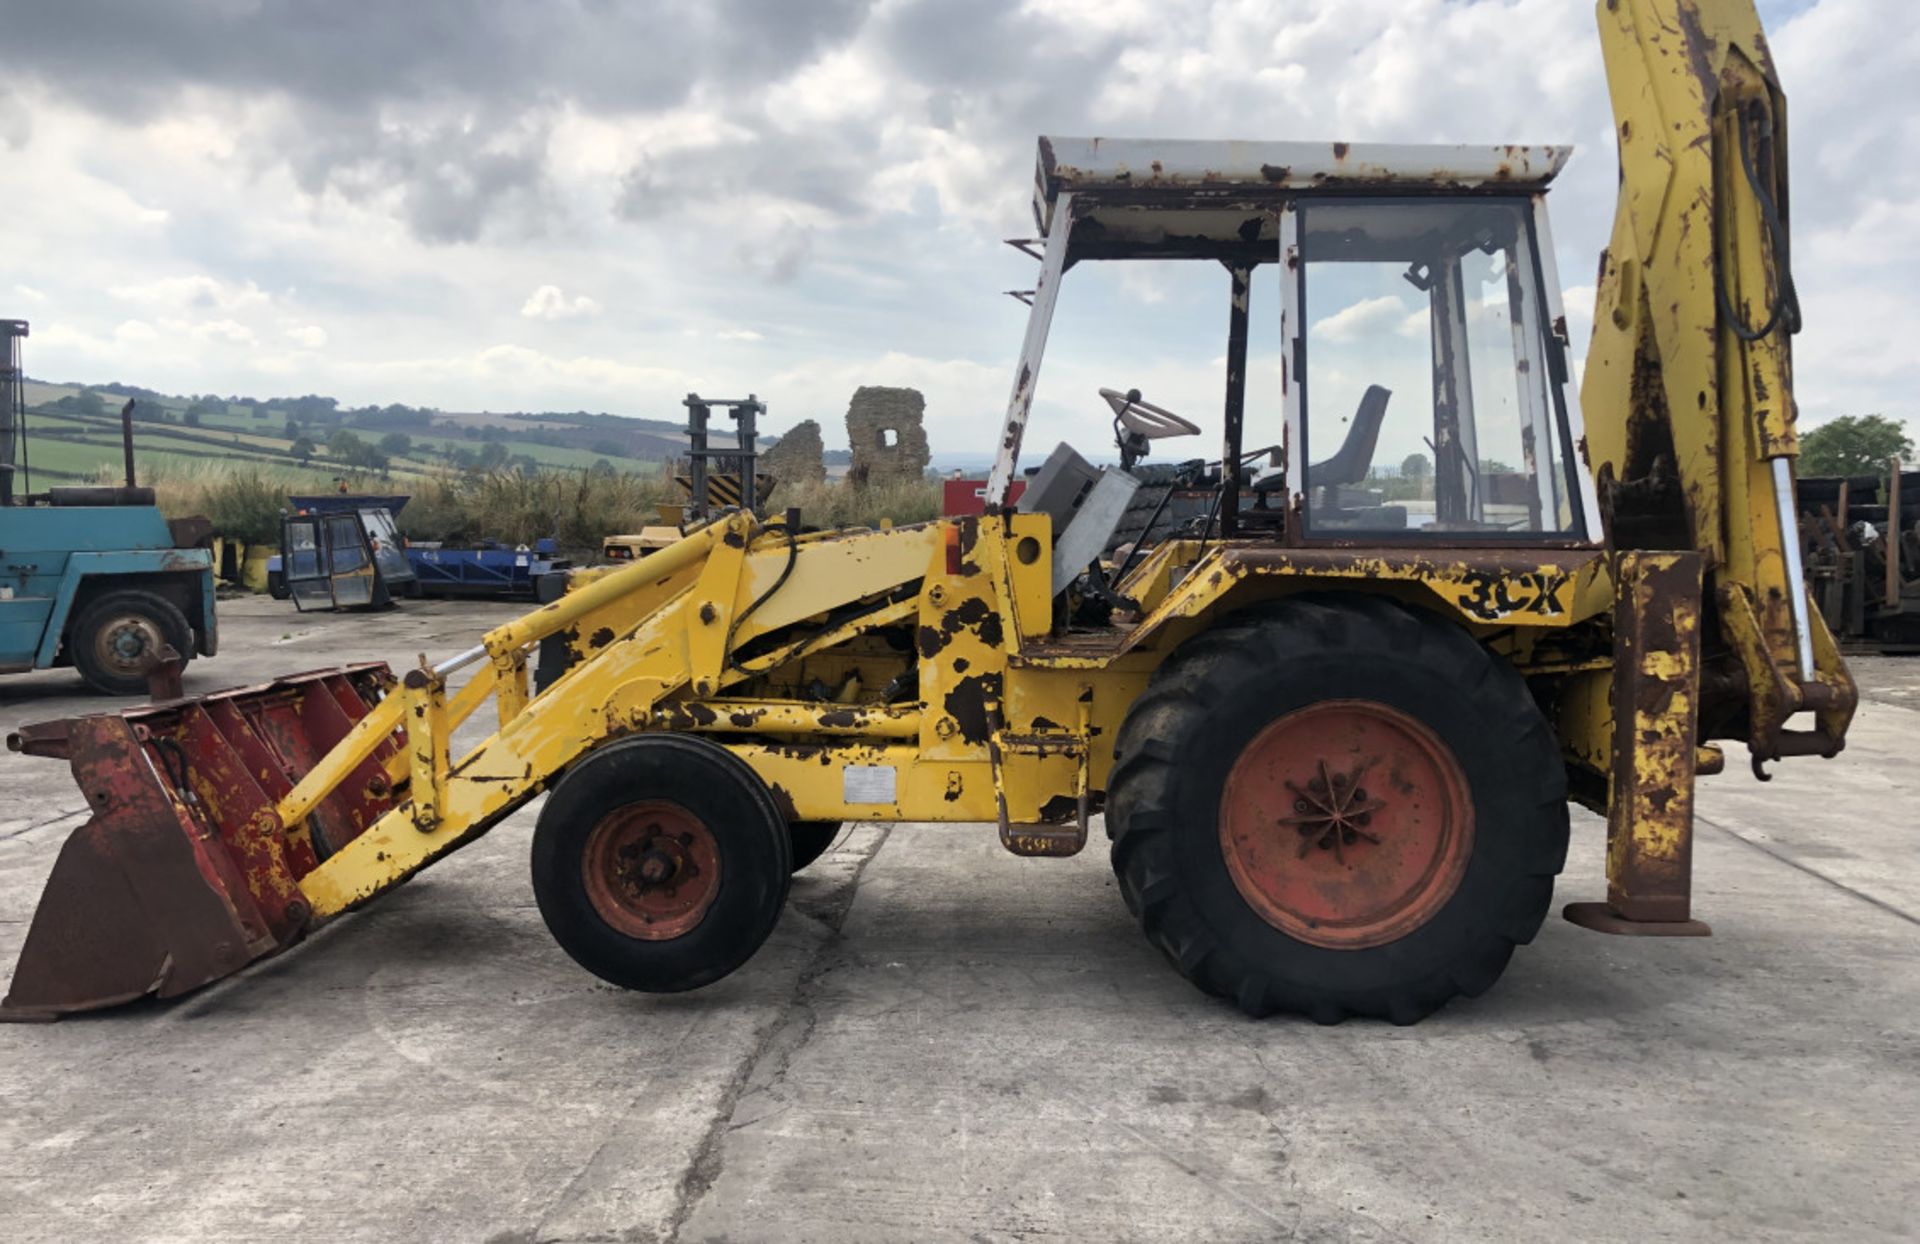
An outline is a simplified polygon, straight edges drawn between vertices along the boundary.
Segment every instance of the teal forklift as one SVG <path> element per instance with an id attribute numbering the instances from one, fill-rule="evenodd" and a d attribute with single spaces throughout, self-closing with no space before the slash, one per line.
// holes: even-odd
<path id="1" fill-rule="evenodd" d="M 121 696 L 178 691 L 178 673 L 193 656 L 213 656 L 218 646 L 210 523 L 199 517 L 167 521 L 156 507 L 153 490 L 136 485 L 131 402 L 120 413 L 126 479 L 123 485 L 50 487 L 36 494 L 32 485 L 20 343 L 29 335 L 26 320 L 0 320 L 0 674 L 71 666 L 96 693 Z"/>

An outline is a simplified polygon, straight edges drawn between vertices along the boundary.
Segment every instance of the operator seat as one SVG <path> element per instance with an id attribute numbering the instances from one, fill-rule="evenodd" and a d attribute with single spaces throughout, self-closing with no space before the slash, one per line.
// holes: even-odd
<path id="1" fill-rule="evenodd" d="M 1308 479 L 1312 486 L 1354 485 L 1362 482 L 1371 466 L 1392 391 L 1378 385 L 1370 385 L 1361 398 L 1352 423 L 1341 447 L 1332 457 L 1309 466 Z"/>
<path id="2" fill-rule="evenodd" d="M 1363 394 L 1342 445 L 1333 456 L 1309 466 L 1308 483 L 1315 488 L 1357 484 L 1363 481 L 1372 464 L 1392 391 L 1380 385 L 1370 385 Z M 1285 488 L 1285 474 L 1276 473 L 1257 481 L 1253 486 L 1255 493 L 1270 493 Z"/>

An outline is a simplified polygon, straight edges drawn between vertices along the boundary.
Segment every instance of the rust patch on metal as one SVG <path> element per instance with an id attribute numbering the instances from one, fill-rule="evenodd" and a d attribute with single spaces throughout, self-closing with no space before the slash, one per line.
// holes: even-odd
<path id="1" fill-rule="evenodd" d="M 1041 821 L 1048 823 L 1062 823 L 1077 816 L 1078 801 L 1073 795 L 1057 794 L 1046 800 L 1039 810 Z"/>
<path id="2" fill-rule="evenodd" d="M 395 736 L 384 737 L 313 812 L 306 826 L 282 827 L 274 808 L 300 777 L 337 744 L 395 682 L 385 665 L 368 664 L 318 671 L 206 696 L 54 723 L 23 726 L 9 742 L 16 750 L 67 758 L 94 817 L 68 837 L 46 887 L 0 1014 L 7 1018 L 41 1018 L 120 1003 L 149 994 L 168 998 L 220 978 L 299 939 L 311 916 L 297 880 L 318 865 L 318 851 L 337 851 L 393 805 L 383 766 L 400 748 Z"/>
<path id="3" fill-rule="evenodd" d="M 1329 949 L 1358 949 L 1387 944 L 1422 926 L 1454 897 L 1471 857 L 1475 832 L 1474 807 L 1465 775 L 1448 747 L 1421 722 L 1384 703 L 1359 699 L 1323 701 L 1280 716 L 1249 741 L 1230 770 L 1221 799 L 1218 834 L 1233 885 L 1262 919 L 1293 938 Z"/>
<path id="4" fill-rule="evenodd" d="M 987 743 L 991 734 L 988 713 L 989 702 L 997 702 L 1001 696 L 1002 678 L 998 673 L 984 673 L 980 675 L 963 678 L 944 699 L 945 710 L 958 726 L 962 739 L 969 744 L 979 745 Z"/>
<path id="5" fill-rule="evenodd" d="M 1719 45 L 1701 26 L 1698 12 L 1689 4 L 1678 5 L 1676 11 L 1689 68 L 1700 86 L 1703 100 L 1710 101 L 1716 98 L 1718 91 L 1717 75 L 1712 65 Z"/>
<path id="6" fill-rule="evenodd" d="M 581 875 L 587 897 L 600 918 L 622 934 L 643 940 L 662 941 L 682 937 L 700 926 L 724 881 L 718 841 L 705 823 L 673 802 L 645 801 L 618 808 L 595 825 L 581 854 Z"/>

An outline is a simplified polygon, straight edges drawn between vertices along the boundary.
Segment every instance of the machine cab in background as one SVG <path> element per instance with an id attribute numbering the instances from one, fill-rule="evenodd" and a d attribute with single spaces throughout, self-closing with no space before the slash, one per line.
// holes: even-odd
<path id="1" fill-rule="evenodd" d="M 1042 237 L 1021 245 L 1040 260 L 1027 334 L 986 501 L 1004 504 L 1014 480 L 1059 287 L 1072 266 L 1091 261 L 1189 259 L 1220 265 L 1228 321 L 1220 441 L 1153 452 L 1207 455 L 1214 500 L 1200 529 L 1152 534 L 1274 539 L 1290 545 L 1597 545 L 1605 539 L 1593 486 L 1580 455 L 1582 432 L 1545 206 L 1545 190 L 1570 153 L 1566 147 L 1459 147 L 1042 138 L 1033 206 Z M 1249 333 L 1249 305 L 1262 297 L 1280 304 L 1279 340 Z M 1263 379 L 1278 372 L 1280 401 L 1247 402 L 1249 371 Z M 1124 442 L 1120 470 L 1141 475 Z M 1278 468 L 1261 473 L 1278 442 Z"/>
<path id="2" fill-rule="evenodd" d="M 344 497 L 302 507 L 282 517 L 281 587 L 301 612 L 352 608 L 385 608 L 398 596 L 419 594 L 417 580 L 388 507 L 359 503 L 364 499 Z"/>

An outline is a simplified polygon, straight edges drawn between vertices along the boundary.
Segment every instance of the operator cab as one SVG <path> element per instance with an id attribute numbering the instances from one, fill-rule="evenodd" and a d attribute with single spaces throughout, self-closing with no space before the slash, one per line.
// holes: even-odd
<path id="1" fill-rule="evenodd" d="M 1064 445 L 1041 467 L 1019 508 L 1054 513 L 1058 561 L 1113 545 L 1116 526 L 1060 544 L 1070 526 L 1099 527 L 1142 509 L 1124 485 L 1110 485 L 1099 516 L 1082 512 L 1104 474 L 1129 476 L 1143 494 L 1186 457 L 1176 483 L 1208 497 L 1202 508 L 1133 534 L 1142 545 L 1174 536 L 1261 540 L 1295 546 L 1594 545 L 1604 538 L 1591 481 L 1578 459 L 1582 436 L 1543 196 L 1570 152 L 1566 147 L 1429 147 L 1041 138 L 1033 208 L 1041 237 L 1019 244 L 1041 263 L 1025 342 L 987 501 L 1002 504 L 1014 478 L 1059 288 L 1068 270 L 1084 262 L 1180 259 L 1220 265 L 1229 313 L 1221 439 L 1200 442 L 1195 409 L 1170 410 L 1136 388 L 1104 387 L 1097 393 L 1111 411 L 1118 467 L 1101 471 Z M 1278 339 L 1249 340 L 1249 304 L 1260 298 L 1278 302 Z M 1278 400 L 1247 401 L 1249 368 L 1258 381 L 1278 374 Z"/>

